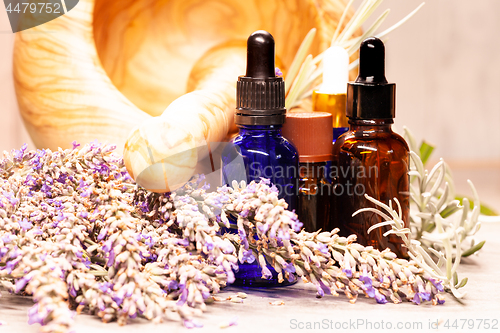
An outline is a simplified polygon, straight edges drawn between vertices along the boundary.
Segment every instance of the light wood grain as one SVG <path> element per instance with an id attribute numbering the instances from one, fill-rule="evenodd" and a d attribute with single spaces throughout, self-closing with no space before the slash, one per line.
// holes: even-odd
<path id="1" fill-rule="evenodd" d="M 500 44 L 496 42 L 500 19 L 500 2 L 496 0 L 483 0 L 480 5 L 468 0 L 445 1 L 433 0 L 428 2 L 414 18 L 389 35 L 387 43 L 387 76 L 389 80 L 397 83 L 397 112 L 396 125 L 400 130 L 404 124 L 409 126 L 416 136 L 427 139 L 438 146 L 435 157 L 443 157 L 449 161 L 477 161 L 482 164 L 500 160 L 500 132 L 497 128 L 500 124 L 500 104 L 496 95 L 500 88 L 500 80 L 496 79 L 500 71 Z M 30 140 L 19 119 L 12 81 L 12 35 L 5 10 L 0 12 L 0 62 L 2 113 L 0 124 L 0 150 L 17 148 Z M 391 8 L 391 13 L 382 29 L 397 21 L 420 4 L 421 0 L 385 0 L 376 14 L 380 14 L 383 9 Z M 285 37 L 276 39 L 278 47 L 289 40 Z"/>
<path id="2" fill-rule="evenodd" d="M 165 128 L 184 126 L 197 139 L 222 141 L 234 127 L 231 112 L 234 107 L 234 86 L 237 76 L 245 72 L 240 62 L 246 57 L 242 52 L 222 57 L 224 61 L 210 63 L 207 67 L 224 69 L 217 72 L 222 78 L 218 81 L 210 70 L 202 75 L 192 69 L 215 47 L 245 40 L 250 33 L 259 29 L 266 29 L 276 37 L 278 62 L 286 72 L 302 39 L 311 28 L 317 27 L 319 36 L 310 51 L 316 54 L 327 47 L 344 7 L 344 1 L 281 0 L 267 1 L 260 0 L 242 1 L 157 0 L 112 2 L 101 0 L 81 0 L 77 6 L 67 14 L 40 26 L 18 33 L 14 49 L 14 80 L 19 108 L 27 129 L 36 146 L 42 148 L 70 147 L 72 141 L 87 142 L 94 140 L 116 143 L 118 151 L 122 151 L 128 135 L 134 127 L 160 114 L 179 97 L 189 105 L 214 105 L 225 114 L 215 123 L 210 123 L 210 136 L 202 126 L 191 126 L 191 113 L 180 109 L 169 113 L 169 123 Z M 206 90 L 203 94 L 193 93 L 183 98 L 192 89 Z M 188 98 L 200 99 L 199 103 Z M 193 77 L 188 85 L 190 73 Z M 230 53 L 234 48 L 226 48 Z"/>

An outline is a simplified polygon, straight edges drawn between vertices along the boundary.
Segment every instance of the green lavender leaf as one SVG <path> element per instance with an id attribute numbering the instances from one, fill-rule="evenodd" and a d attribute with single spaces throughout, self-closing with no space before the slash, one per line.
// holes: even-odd
<path id="1" fill-rule="evenodd" d="M 462 253 L 462 257 L 467 257 L 473 254 L 481 249 L 485 243 L 485 241 L 481 241 L 483 242 L 478 243 L 468 250 Z"/>
<path id="2" fill-rule="evenodd" d="M 449 203 L 448 204 L 446 207 L 440 214 L 443 218 L 453 215 L 453 214 L 461 209 L 460 203 L 456 201 L 453 201 Z"/>
<path id="3" fill-rule="evenodd" d="M 455 286 L 458 290 L 459 289 L 463 287 L 467 284 L 468 280 L 467 276 L 466 278 L 462 279 L 460 282 L 460 284 Z"/>
<path id="4" fill-rule="evenodd" d="M 499 212 L 496 211 L 492 208 L 486 205 L 482 204 L 480 204 L 480 214 L 487 216 L 496 216 L 500 215 Z M 460 201 L 460 204 L 463 205 L 463 200 L 464 198 L 468 199 L 471 210 L 473 207 L 473 199 L 469 197 L 465 196 L 457 196 L 455 199 Z"/>
<path id="5" fill-rule="evenodd" d="M 435 148 L 433 145 L 431 145 L 425 141 L 423 141 L 420 146 L 419 150 L 419 154 L 424 165 L 426 164 L 426 163 L 429 159 L 432 153 Z"/>

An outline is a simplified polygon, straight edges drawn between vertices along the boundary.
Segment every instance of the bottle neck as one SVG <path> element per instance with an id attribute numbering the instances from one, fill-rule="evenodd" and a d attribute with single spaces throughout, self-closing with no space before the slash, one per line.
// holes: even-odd
<path id="1" fill-rule="evenodd" d="M 282 125 L 238 125 L 239 129 L 239 133 L 240 135 L 251 134 L 259 134 L 280 135 L 281 133 Z"/>
<path id="2" fill-rule="evenodd" d="M 361 130 L 366 131 L 368 130 L 372 132 L 391 132 L 392 130 L 391 126 L 394 122 L 393 118 L 383 119 L 354 119 L 350 118 L 349 120 L 350 130 L 353 131 Z"/>

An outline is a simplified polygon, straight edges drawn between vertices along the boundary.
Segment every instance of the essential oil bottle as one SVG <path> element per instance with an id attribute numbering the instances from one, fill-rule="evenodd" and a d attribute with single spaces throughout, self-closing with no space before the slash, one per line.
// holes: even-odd
<path id="1" fill-rule="evenodd" d="M 286 122 L 283 128 L 283 135 L 292 142 L 297 149 L 299 154 L 299 163 L 297 183 L 297 207 L 296 212 L 306 231 L 313 232 L 321 229 L 325 230 L 328 226 L 331 204 L 330 200 L 332 189 L 331 183 L 327 179 L 328 171 L 327 166 L 327 162 L 331 161 L 332 155 L 332 142 L 333 136 L 332 127 L 332 114 L 324 112 L 288 112 Z"/>
<path id="2" fill-rule="evenodd" d="M 349 129 L 348 122 L 345 112 L 346 106 L 346 91 L 348 79 L 348 75 L 349 57 L 347 51 L 343 48 L 339 46 L 332 46 L 325 51 L 323 59 L 323 81 L 319 89 L 313 91 L 312 98 L 312 105 L 313 111 L 327 112 L 332 114 L 333 136 L 333 143 L 341 135 Z"/>
<path id="3" fill-rule="evenodd" d="M 268 179 L 278 188 L 280 198 L 285 199 L 290 210 L 295 209 L 296 205 L 296 173 L 298 166 L 298 154 L 296 148 L 282 136 L 281 129 L 286 120 L 285 97 L 285 88 L 283 78 L 275 76 L 275 43 L 271 34 L 263 30 L 252 33 L 247 41 L 247 62 L 246 75 L 238 77 L 237 86 L 237 108 L 235 116 L 235 122 L 239 129 L 239 133 L 225 149 L 222 153 L 222 179 L 225 184 L 231 184 L 233 180 L 260 181 L 261 176 Z M 246 286 L 272 286 L 288 284 L 290 282 L 279 283 L 277 274 L 270 264 L 268 268 L 273 274 L 271 279 L 262 279 L 261 269 L 256 262 L 250 264 L 240 264 L 239 271 L 235 274 L 236 280 L 234 284 Z"/>
<path id="4" fill-rule="evenodd" d="M 409 222 L 409 149 L 405 140 L 391 129 L 395 115 L 395 84 L 387 82 L 385 75 L 385 48 L 383 42 L 373 37 L 363 41 L 360 47 L 359 60 L 359 74 L 355 82 L 348 84 L 346 113 L 349 120 L 350 130 L 339 137 L 333 147 L 333 170 L 335 177 L 332 200 L 334 204 L 334 211 L 330 229 L 338 226 L 343 236 L 356 234 L 360 243 L 366 246 L 372 246 L 382 250 L 388 247 L 400 257 L 407 257 L 407 250 L 398 236 L 394 235 L 382 236 L 390 227 L 381 227 L 367 233 L 368 228 L 384 220 L 372 212 L 365 212 L 352 216 L 358 209 L 376 206 L 365 198 L 365 193 L 387 205 L 391 199 L 393 206 L 397 208 L 394 198 L 398 200 L 401 206 L 402 218 L 407 227 Z"/>

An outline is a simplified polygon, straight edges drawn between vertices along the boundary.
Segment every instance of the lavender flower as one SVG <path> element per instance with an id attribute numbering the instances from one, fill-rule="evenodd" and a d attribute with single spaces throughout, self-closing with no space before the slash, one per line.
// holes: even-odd
<path id="1" fill-rule="evenodd" d="M 33 226 L 34 225 L 25 218 L 21 221 L 19 221 L 19 224 L 22 230 L 26 231 L 32 228 Z"/>

